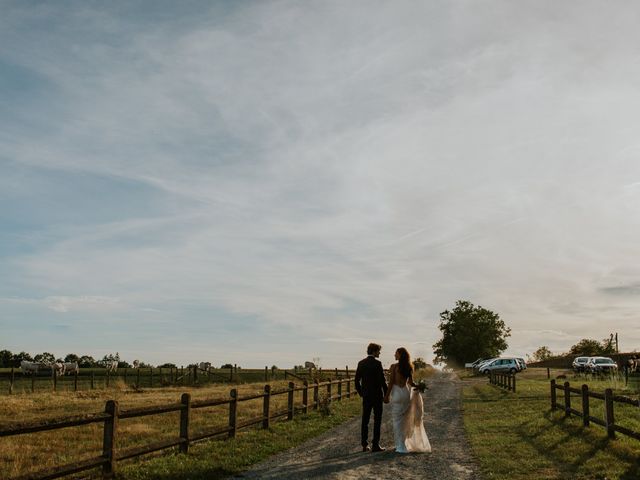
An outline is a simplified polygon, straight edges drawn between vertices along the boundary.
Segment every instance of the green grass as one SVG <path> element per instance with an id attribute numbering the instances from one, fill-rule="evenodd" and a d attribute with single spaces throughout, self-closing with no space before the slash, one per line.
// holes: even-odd
<path id="1" fill-rule="evenodd" d="M 518 393 L 508 392 L 483 382 L 468 386 L 463 390 L 464 421 L 474 454 L 480 464 L 482 474 L 485 479 L 507 480 L 532 479 L 636 480 L 640 478 L 640 441 L 618 434 L 616 440 L 609 440 L 603 427 L 593 424 L 589 427 L 583 427 L 580 417 L 564 418 L 563 411 L 550 412 L 550 382 L 544 377 L 537 378 L 533 371 L 527 375 L 518 377 Z M 639 408 L 616 403 L 614 409 L 617 423 L 640 432 L 640 413 Z M 619 382 L 587 381 L 591 390 L 602 393 L 605 388 L 617 388 L 616 393 L 633 394 L 628 391 L 622 391 L 624 385 Z M 591 415 L 603 418 L 603 401 L 591 399 Z M 585 379 L 566 378 L 578 389 Z M 579 397 L 571 400 L 575 409 L 581 410 Z M 563 404 L 564 398 L 562 392 L 558 391 L 558 403 Z"/>
<path id="2" fill-rule="evenodd" d="M 118 467 L 118 478 L 129 480 L 165 479 L 190 480 L 224 478 L 241 472 L 256 463 L 274 454 L 293 447 L 338 425 L 360 413 L 361 403 L 357 398 L 331 403 L 331 415 L 324 416 L 317 412 L 296 416 L 293 421 L 273 423 L 269 430 L 254 429 L 238 432 L 236 438 L 227 440 L 216 440 L 198 443 L 191 446 L 188 454 L 172 453 L 145 459 L 133 460 Z"/>

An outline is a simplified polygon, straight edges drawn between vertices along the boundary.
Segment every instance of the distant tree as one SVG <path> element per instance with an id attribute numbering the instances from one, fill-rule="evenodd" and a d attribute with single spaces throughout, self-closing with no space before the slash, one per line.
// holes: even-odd
<path id="1" fill-rule="evenodd" d="M 414 368 L 417 370 L 426 368 L 428 364 L 426 362 L 422 357 L 418 357 L 413 360 Z"/>
<path id="2" fill-rule="evenodd" d="M 474 306 L 471 302 L 458 300 L 453 310 L 446 310 L 440 313 L 440 323 L 439 328 L 443 335 L 441 339 L 433 345 L 436 363 L 446 363 L 449 367 L 462 365 L 466 362 L 470 362 L 481 357 L 487 358 L 497 356 L 508 347 L 506 340 L 510 335 L 510 330 L 500 318 L 498 314 L 479 306 Z"/>
<path id="3" fill-rule="evenodd" d="M 275 365 L 272 365 L 271 370 L 273 372 L 274 372 L 279 368 Z"/>
<path id="4" fill-rule="evenodd" d="M 84 368 L 93 368 L 97 366 L 97 363 L 95 359 L 91 356 L 87 355 L 82 355 L 78 360 L 79 367 Z"/>
<path id="5" fill-rule="evenodd" d="M 48 352 L 43 352 L 43 353 L 35 355 L 34 360 L 36 362 L 48 364 L 55 363 L 56 359 L 54 355 Z"/>
<path id="6" fill-rule="evenodd" d="M 19 353 L 14 355 L 13 360 L 13 366 L 16 367 L 20 366 L 20 362 L 24 360 L 27 361 L 32 361 L 34 360 L 32 356 L 28 353 L 23 351 Z"/>
<path id="7" fill-rule="evenodd" d="M 165 363 L 161 365 L 158 365 L 158 368 L 177 368 L 177 366 L 173 363 Z"/>
<path id="8" fill-rule="evenodd" d="M 225 363 L 227 364 L 224 364 L 219 368 L 224 369 L 228 369 L 233 368 L 233 365 L 229 363 Z"/>
<path id="9" fill-rule="evenodd" d="M 80 358 L 78 355 L 72 353 L 68 353 L 64 358 L 64 362 L 72 363 L 77 362 L 79 362 Z"/>
<path id="10" fill-rule="evenodd" d="M 532 355 L 532 360 L 536 362 L 538 361 L 542 361 L 547 360 L 553 356 L 550 350 L 547 346 L 540 346 Z"/>
<path id="11" fill-rule="evenodd" d="M 0 353 L 0 367 L 3 368 L 8 368 L 13 366 L 13 358 L 14 356 L 12 352 L 8 350 L 1 350 Z"/>
<path id="12" fill-rule="evenodd" d="M 118 363 L 118 368 L 132 368 L 132 365 L 127 362 L 128 361 L 120 360 Z"/>
<path id="13" fill-rule="evenodd" d="M 601 342 L 593 339 L 583 339 L 571 347 L 569 353 L 573 355 L 594 356 L 612 354 L 615 349 L 609 340 L 610 339 L 606 339 Z"/>

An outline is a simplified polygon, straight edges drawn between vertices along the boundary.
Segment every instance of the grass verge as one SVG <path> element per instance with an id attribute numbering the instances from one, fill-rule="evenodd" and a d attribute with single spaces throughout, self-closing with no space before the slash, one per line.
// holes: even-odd
<path id="1" fill-rule="evenodd" d="M 170 479 L 182 480 L 217 479 L 237 474 L 272 455 L 298 445 L 308 439 L 316 436 L 360 414 L 361 403 L 357 398 L 331 403 L 331 414 L 326 416 L 316 412 L 294 417 L 294 421 L 274 423 L 269 430 L 252 430 L 239 432 L 234 439 L 209 441 L 196 444 L 191 447 L 188 454 L 173 453 L 153 458 L 135 460 L 119 468 L 118 478 L 127 480 Z"/>
<path id="2" fill-rule="evenodd" d="M 575 416 L 565 419 L 562 411 L 550 412 L 549 381 L 545 378 L 531 378 L 521 375 L 518 380 L 518 392 L 514 394 L 487 384 L 485 380 L 472 383 L 463 389 L 464 423 L 474 454 L 480 465 L 483 478 L 499 480 L 549 480 L 553 479 L 604 480 L 640 480 L 640 442 L 619 434 L 615 440 L 608 440 L 605 429 L 597 425 L 583 428 L 581 419 Z M 615 405 L 616 422 L 636 431 L 640 431 L 640 413 L 637 407 Z M 592 390 L 600 392 L 615 385 L 568 378 L 577 387 L 587 382 Z M 602 418 L 602 401 L 592 400 L 593 404 L 591 414 Z M 559 403 L 563 401 L 562 393 L 558 392 Z M 577 398 L 573 400 L 579 410 L 580 404 Z"/>

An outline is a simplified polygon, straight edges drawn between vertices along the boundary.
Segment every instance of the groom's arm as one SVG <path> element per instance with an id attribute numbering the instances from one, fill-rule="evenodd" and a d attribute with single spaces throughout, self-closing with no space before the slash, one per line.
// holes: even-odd
<path id="1" fill-rule="evenodd" d="M 356 370 L 355 379 L 355 386 L 356 390 L 361 398 L 363 395 L 361 383 L 362 373 L 362 368 L 360 364 L 358 364 L 358 366 Z"/>

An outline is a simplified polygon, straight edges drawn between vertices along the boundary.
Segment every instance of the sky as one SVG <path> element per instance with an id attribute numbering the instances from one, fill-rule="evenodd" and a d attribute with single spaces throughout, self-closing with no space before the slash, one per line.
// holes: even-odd
<path id="1" fill-rule="evenodd" d="M 98 358 L 117 351 L 126 361 L 236 363 L 244 367 L 291 366 L 316 358 L 324 368 L 355 366 L 371 340 L 383 345 L 381 360 L 388 365 L 398 345 L 431 362 L 441 313 L 461 298 L 496 312 L 513 331 L 506 354 L 525 356 L 544 344 L 559 354 L 583 338 L 603 339 L 617 331 L 622 352 L 640 349 L 640 30 L 640 4 L 626 1 L 612 6 L 598 1 L 325 1 L 45 2 L 0 0 L 0 350 L 87 354 Z"/>

